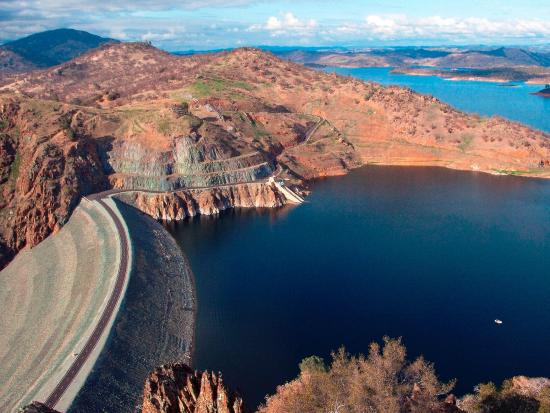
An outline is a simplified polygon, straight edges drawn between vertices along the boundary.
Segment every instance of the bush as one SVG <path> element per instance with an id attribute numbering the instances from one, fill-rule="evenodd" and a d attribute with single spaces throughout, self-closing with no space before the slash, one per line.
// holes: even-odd
<path id="1" fill-rule="evenodd" d="M 320 372 L 326 372 L 327 368 L 323 358 L 316 356 L 309 356 L 311 357 L 304 358 L 299 365 L 299 367 L 301 374 L 307 373 Z"/>
<path id="2" fill-rule="evenodd" d="M 322 358 L 314 356 L 304 359 L 300 364 L 300 376 L 291 382 L 279 387 L 276 394 L 266 399 L 266 405 L 259 408 L 259 413 L 329 413 L 398 412 L 402 411 L 423 413 L 431 410 L 438 401 L 438 395 L 448 393 L 455 383 L 441 383 L 437 378 L 432 364 L 428 363 L 421 357 L 412 362 L 407 361 L 405 348 L 399 339 L 392 339 L 385 337 L 382 345 L 372 342 L 368 355 L 351 356 L 342 348 L 332 354 L 331 365 L 327 367 Z"/>

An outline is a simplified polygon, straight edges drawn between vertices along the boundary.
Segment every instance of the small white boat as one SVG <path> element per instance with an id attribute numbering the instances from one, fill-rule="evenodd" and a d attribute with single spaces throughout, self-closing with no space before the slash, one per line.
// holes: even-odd
<path id="1" fill-rule="evenodd" d="M 495 319 L 494 322 L 499 325 L 504 323 L 503 322 L 503 321 L 499 319 Z"/>

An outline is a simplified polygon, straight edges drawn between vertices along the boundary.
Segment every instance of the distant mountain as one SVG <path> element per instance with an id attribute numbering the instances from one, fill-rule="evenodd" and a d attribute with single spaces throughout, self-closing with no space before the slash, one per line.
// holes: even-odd
<path id="1" fill-rule="evenodd" d="M 468 48 L 468 49 L 445 47 L 433 48 L 402 47 L 398 48 L 381 48 L 356 51 L 350 50 L 334 50 L 320 49 L 316 50 L 288 49 L 273 52 L 280 57 L 300 63 L 331 66 L 352 67 L 371 67 L 390 66 L 395 67 L 428 66 L 443 68 L 468 68 L 485 69 L 521 66 L 531 66 L 550 67 L 550 54 L 546 52 L 529 50 L 515 47 L 487 48 Z"/>
<path id="2" fill-rule="evenodd" d="M 83 31 L 71 29 L 57 29 L 38 33 L 5 44 L 0 47 L 0 72 L 15 73 L 40 68 L 51 67 L 70 60 L 84 53 L 105 43 L 118 42 L 117 40 L 102 37 Z"/>

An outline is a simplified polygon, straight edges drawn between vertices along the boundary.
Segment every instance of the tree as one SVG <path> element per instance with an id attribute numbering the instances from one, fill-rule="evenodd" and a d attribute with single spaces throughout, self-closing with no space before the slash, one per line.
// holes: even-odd
<path id="1" fill-rule="evenodd" d="M 455 383 L 441 383 L 437 378 L 433 364 L 427 362 L 421 357 L 412 362 L 407 361 L 406 350 L 400 339 L 392 339 L 385 337 L 382 344 L 372 342 L 367 355 L 351 356 L 343 347 L 331 354 L 332 360 L 328 368 L 322 358 L 314 356 L 304 359 L 300 364 L 300 376 L 291 382 L 279 387 L 276 394 L 266 399 L 266 405 L 259 408 L 259 413 L 289 413 L 293 412 L 308 413 L 399 413 L 403 412 L 422 413 L 431 411 L 438 403 L 438 395 L 448 393 Z"/>

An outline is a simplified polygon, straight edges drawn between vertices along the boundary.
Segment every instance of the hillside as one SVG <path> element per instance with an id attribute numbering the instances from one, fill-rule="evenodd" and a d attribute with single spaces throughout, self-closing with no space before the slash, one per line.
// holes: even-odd
<path id="1" fill-rule="evenodd" d="M 280 199 L 267 187 L 238 189 L 233 185 L 266 181 L 271 176 L 289 179 L 289 184 L 302 188 L 308 179 L 344 173 L 365 163 L 444 166 L 457 169 L 548 177 L 546 169 L 537 167 L 541 159 L 549 159 L 549 135 L 507 120 L 464 114 L 430 96 L 420 95 L 401 87 L 388 87 L 312 70 L 256 49 L 177 57 L 142 43 L 106 44 L 57 67 L 11 78 L 0 87 L 0 242 L 1 264 L 7 263 L 19 249 L 36 244 L 65 223 L 81 196 L 113 187 L 165 192 L 169 194 L 137 194 L 133 202 L 152 216 L 173 219 L 198 212 L 211 213 L 235 205 L 280 205 Z M 188 188 L 205 188 L 206 194 L 191 193 Z"/>
<path id="2" fill-rule="evenodd" d="M 473 49 L 445 48 L 426 48 L 404 47 L 400 48 L 370 49 L 357 51 L 309 50 L 284 50 L 276 53 L 283 58 L 305 64 L 318 64 L 328 66 L 353 67 L 393 67 L 430 66 L 442 68 L 466 68 L 485 69 L 522 66 L 529 66 L 550 67 L 550 54 L 543 51 L 535 51 L 512 47 L 489 49 L 485 48 Z"/>
<path id="3" fill-rule="evenodd" d="M 22 72 L 39 68 L 44 68 L 53 66 L 70 60 L 102 44 L 113 42 L 119 42 L 113 39 L 105 38 L 82 31 L 70 29 L 58 29 L 37 33 L 5 44 L 0 47 L 0 72 L 11 73 Z"/>

